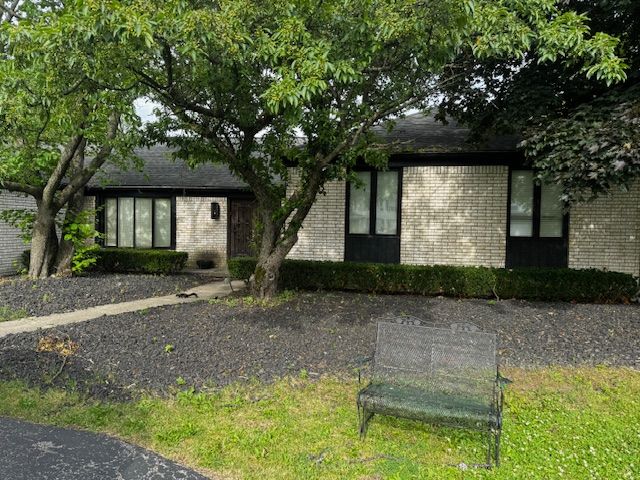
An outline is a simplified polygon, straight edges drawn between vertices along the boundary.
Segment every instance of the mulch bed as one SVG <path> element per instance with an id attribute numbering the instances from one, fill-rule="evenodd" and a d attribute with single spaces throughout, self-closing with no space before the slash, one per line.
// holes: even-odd
<path id="1" fill-rule="evenodd" d="M 510 300 L 495 303 L 481 300 L 333 293 L 301 293 L 287 303 L 268 309 L 244 306 L 212 305 L 200 302 L 120 315 L 46 331 L 15 335 L 0 339 L 0 379 L 21 378 L 32 384 L 47 386 L 47 381 L 64 387 L 70 383 L 100 396 L 126 396 L 142 390 L 166 392 L 177 386 L 219 386 L 251 378 L 267 381 L 287 374 L 315 376 L 326 373 L 352 373 L 358 360 L 373 353 L 376 321 L 397 316 L 415 316 L 427 323 L 473 322 L 482 329 L 499 334 L 501 365 L 527 367 L 547 365 L 606 364 L 640 368 L 640 308 L 635 305 L 606 305 L 526 302 Z M 35 351 L 38 342 L 46 333 L 68 338 L 77 344 L 77 352 L 69 358 L 64 373 L 51 380 L 60 363 L 53 353 Z"/>
<path id="2" fill-rule="evenodd" d="M 116 274 L 90 274 L 92 275 L 63 278 L 53 277 L 36 281 L 17 278 L 3 280 L 0 284 L 0 306 L 8 307 L 13 310 L 24 310 L 28 316 L 40 316 L 76 310 L 106 304 L 122 302 L 175 293 L 211 281 L 211 277 L 191 274 L 183 274 L 168 276 Z"/>

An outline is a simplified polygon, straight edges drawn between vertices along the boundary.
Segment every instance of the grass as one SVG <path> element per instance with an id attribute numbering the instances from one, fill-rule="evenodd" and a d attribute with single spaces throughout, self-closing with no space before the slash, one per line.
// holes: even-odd
<path id="1" fill-rule="evenodd" d="M 223 298 L 211 298 L 208 303 L 212 305 L 224 305 L 228 307 L 249 307 L 272 308 L 288 302 L 294 299 L 296 295 L 296 292 L 289 290 L 285 290 L 270 299 L 260 299 L 250 295 L 246 296 L 231 295 Z"/>
<path id="2" fill-rule="evenodd" d="M 9 307 L 5 306 L 0 306 L 0 322 L 15 320 L 26 317 L 28 316 L 28 312 L 24 309 L 13 309 Z"/>
<path id="3" fill-rule="evenodd" d="M 367 439 L 363 442 L 358 439 L 354 398 L 359 386 L 355 380 L 328 377 L 313 381 L 302 378 L 287 378 L 270 385 L 234 385 L 213 393 L 197 393 L 188 388 L 168 398 L 149 397 L 130 403 L 101 403 L 83 400 L 76 394 L 55 390 L 39 391 L 17 383 L 0 383 L 0 414 L 40 422 L 84 428 L 113 434 L 151 449 L 206 473 L 232 479 L 476 479 L 592 479 L 631 479 L 640 477 L 640 372 L 628 369 L 602 368 L 511 370 L 504 372 L 516 382 L 508 390 L 503 435 L 503 466 L 498 470 L 460 469 L 453 464 L 483 462 L 484 446 L 478 433 L 432 427 L 413 422 L 381 417 L 373 418 Z"/>

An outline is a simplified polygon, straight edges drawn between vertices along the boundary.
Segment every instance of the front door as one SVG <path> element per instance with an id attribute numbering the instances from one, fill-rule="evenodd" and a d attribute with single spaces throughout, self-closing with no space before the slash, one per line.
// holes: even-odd
<path id="1" fill-rule="evenodd" d="M 228 229 L 228 257 L 243 256 L 250 256 L 254 254 L 251 247 L 251 244 L 256 206 L 255 200 L 237 199 L 229 198 Z"/>
<path id="2" fill-rule="evenodd" d="M 347 185 L 346 229 L 345 246 L 345 261 L 385 263 L 400 263 L 400 223 L 401 169 L 392 169 L 384 172 L 372 170 L 357 172 L 358 184 L 352 182 Z"/>

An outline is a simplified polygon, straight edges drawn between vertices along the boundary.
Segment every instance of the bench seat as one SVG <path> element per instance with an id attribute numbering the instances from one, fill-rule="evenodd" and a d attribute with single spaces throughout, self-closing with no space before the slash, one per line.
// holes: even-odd
<path id="1" fill-rule="evenodd" d="M 395 384 L 371 383 L 358 394 L 358 404 L 365 412 L 381 414 L 418 420 L 429 423 L 476 429 L 485 429 L 497 426 L 498 416 L 486 399 L 481 399 L 470 396 L 454 395 L 408 385 Z"/>

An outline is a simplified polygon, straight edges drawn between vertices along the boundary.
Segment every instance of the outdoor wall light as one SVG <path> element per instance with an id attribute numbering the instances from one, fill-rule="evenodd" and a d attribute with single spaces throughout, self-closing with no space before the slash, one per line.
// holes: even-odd
<path id="1" fill-rule="evenodd" d="M 211 218 L 216 220 L 220 218 L 220 207 L 219 203 L 215 202 L 211 202 Z"/>

